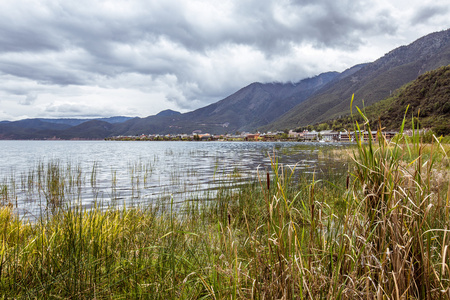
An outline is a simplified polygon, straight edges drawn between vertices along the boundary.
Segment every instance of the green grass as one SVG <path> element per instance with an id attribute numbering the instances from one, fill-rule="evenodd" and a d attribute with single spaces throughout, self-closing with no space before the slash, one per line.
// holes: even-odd
<path id="1" fill-rule="evenodd" d="M 222 186 L 211 201 L 193 199 L 175 210 L 173 203 L 142 207 L 119 207 L 83 209 L 74 202 L 58 201 L 64 199 L 69 186 L 62 187 L 62 177 L 68 178 L 67 167 L 54 164 L 43 168 L 41 187 L 50 200 L 48 214 L 35 222 L 25 222 L 14 215 L 6 184 L 0 191 L 4 204 L 0 211 L 1 232 L 0 255 L 0 293 L 6 298 L 61 298 L 94 299 L 127 298 L 181 299 L 447 299 L 450 295 L 450 263 L 448 222 L 450 205 L 448 150 L 435 139 L 431 145 L 423 145 L 415 133 L 410 140 L 387 141 L 381 137 L 366 144 L 358 143 L 350 156 L 354 161 L 349 170 L 349 175 L 317 177 L 279 164 L 276 157 L 271 157 L 272 167 L 269 173 L 261 172 L 255 182 L 242 186 Z M 151 168 L 139 164 L 130 167 L 135 171 L 151 172 Z M 95 187 L 95 167 L 90 179 Z"/>

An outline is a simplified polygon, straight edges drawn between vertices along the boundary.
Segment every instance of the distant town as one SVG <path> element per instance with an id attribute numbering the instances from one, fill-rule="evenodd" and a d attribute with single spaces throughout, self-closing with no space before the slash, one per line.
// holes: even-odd
<path id="1" fill-rule="evenodd" d="M 250 133 L 246 132 L 230 134 L 215 135 L 199 131 L 195 131 L 191 134 L 169 134 L 165 135 L 153 134 L 142 134 L 138 136 L 117 136 L 106 138 L 106 140 L 119 141 L 262 141 L 282 141 L 315 142 L 350 142 L 355 141 L 358 137 L 362 140 L 367 141 L 369 138 L 376 139 L 377 135 L 377 131 L 349 132 L 339 132 L 330 130 L 320 131 L 306 131 L 298 132 L 291 130 L 289 131 L 282 131 L 262 133 Z M 381 133 L 388 139 L 392 138 L 399 132 L 393 131 L 388 131 Z"/>

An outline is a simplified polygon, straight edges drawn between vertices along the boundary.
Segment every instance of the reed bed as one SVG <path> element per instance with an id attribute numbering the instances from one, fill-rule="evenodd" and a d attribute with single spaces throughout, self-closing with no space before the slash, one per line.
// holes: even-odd
<path id="1" fill-rule="evenodd" d="M 85 209 L 75 201 L 68 204 L 61 178 L 67 169 L 57 165 L 48 169 L 48 181 L 43 182 L 50 207 L 46 215 L 33 222 L 22 220 L 15 216 L 6 186 L 1 187 L 1 198 L 4 204 L 0 210 L 1 233 L 0 256 L 0 293 L 5 298 L 58 298 L 95 299 L 128 298 L 179 299 L 450 299 L 450 234 L 449 230 L 450 194 L 448 151 L 436 137 L 431 145 L 423 145 L 416 134 L 409 140 L 386 141 L 379 130 L 377 141 L 358 142 L 349 159 L 353 159 L 348 175 L 323 177 L 320 181 L 315 175 L 301 174 L 295 168 L 281 165 L 275 156 L 271 155 L 271 170 L 259 172 L 257 181 L 243 186 L 225 185 L 216 192 L 212 201 L 192 199 L 176 210 L 173 202 L 137 207 L 113 206 L 105 210 L 98 207 Z M 147 184 L 137 180 L 134 176 L 131 184 Z M 137 171 L 147 172 L 145 168 L 131 166 Z M 90 179 L 95 187 L 95 169 Z"/>

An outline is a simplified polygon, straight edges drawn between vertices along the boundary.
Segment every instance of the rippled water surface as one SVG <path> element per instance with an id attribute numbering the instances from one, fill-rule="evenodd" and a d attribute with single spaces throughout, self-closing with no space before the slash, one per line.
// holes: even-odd
<path id="1" fill-rule="evenodd" d="M 275 142 L 271 143 L 243 142 L 118 142 L 96 141 L 0 141 L 0 185 L 2 189 L 2 201 L 11 203 L 22 217 L 31 218 L 42 213 L 42 207 L 46 207 L 46 201 L 51 197 L 47 181 L 49 170 L 56 167 L 61 172 L 57 174 L 64 179 L 63 195 L 67 201 L 76 201 L 89 208 L 95 202 L 105 205 L 116 203 L 142 204 L 172 199 L 177 203 L 190 199 L 210 197 L 214 195 L 214 190 L 222 186 L 233 186 L 257 179 L 257 171 L 264 172 L 270 169 L 270 155 L 276 155 L 281 163 L 292 166 L 296 165 L 297 172 L 341 172 L 343 165 L 335 162 L 317 159 L 319 152 L 339 145 L 334 145 Z"/>

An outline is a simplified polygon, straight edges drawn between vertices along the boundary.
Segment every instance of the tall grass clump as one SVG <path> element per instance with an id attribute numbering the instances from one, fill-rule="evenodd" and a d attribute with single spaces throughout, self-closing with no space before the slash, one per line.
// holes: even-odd
<path id="1" fill-rule="evenodd" d="M 367 145 L 357 138 L 357 147 L 353 154 L 354 161 L 352 199 L 352 212 L 353 217 L 349 217 L 349 228 L 353 229 L 347 233 L 354 244 L 361 244 L 357 249 L 359 265 L 354 267 L 360 272 L 359 278 L 354 278 L 355 283 L 359 284 L 365 296 L 374 295 L 380 299 L 384 297 L 399 299 L 437 299 L 450 297 L 449 284 L 448 228 L 449 210 L 448 177 L 447 184 L 436 185 L 434 167 L 438 159 L 448 160 L 447 154 L 439 140 L 435 136 L 426 155 L 424 151 L 425 145 L 421 142 L 418 129 L 413 129 L 412 137 L 408 138 L 403 135 L 405 117 L 398 138 L 394 141 L 389 141 L 383 136 L 381 124 L 375 138 L 369 138 Z M 358 108 L 360 114 L 366 122 L 362 125 L 367 131 L 371 132 L 368 120 Z M 356 123 L 354 128 L 362 135 L 360 124 Z M 447 195 L 441 193 L 447 189 Z"/>

